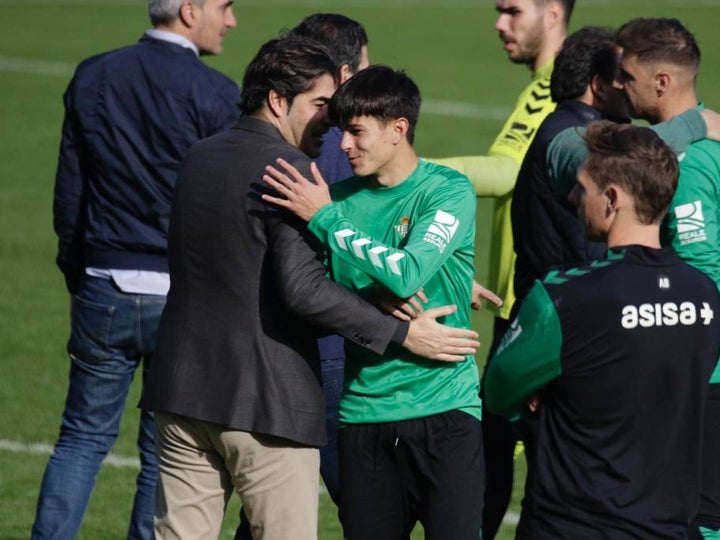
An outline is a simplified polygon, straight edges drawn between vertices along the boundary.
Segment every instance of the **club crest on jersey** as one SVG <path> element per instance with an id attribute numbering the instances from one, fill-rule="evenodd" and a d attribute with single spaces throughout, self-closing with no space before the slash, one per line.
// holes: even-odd
<path id="1" fill-rule="evenodd" d="M 424 241 L 436 246 L 441 253 L 445 250 L 455 234 L 459 226 L 459 220 L 452 215 L 441 210 L 438 210 L 424 237 Z"/>
<path id="2" fill-rule="evenodd" d="M 673 211 L 677 220 L 677 227 L 678 237 L 681 245 L 686 245 L 707 240 L 705 228 L 705 222 L 702 208 L 702 204 L 700 200 L 674 207 Z"/>
<path id="3" fill-rule="evenodd" d="M 394 227 L 395 233 L 401 237 L 399 238 L 404 238 L 407 236 L 409 229 L 410 217 L 402 217 L 399 224 L 395 225 Z"/>

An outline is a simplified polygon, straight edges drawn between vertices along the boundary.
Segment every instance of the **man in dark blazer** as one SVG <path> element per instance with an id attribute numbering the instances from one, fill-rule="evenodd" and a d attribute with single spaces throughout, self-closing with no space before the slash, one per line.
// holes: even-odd
<path id="1" fill-rule="evenodd" d="M 262 202 L 264 168 L 279 156 L 310 174 L 309 156 L 317 156 L 327 127 L 326 106 L 336 87 L 336 68 L 324 47 L 303 39 L 289 38 L 267 42 L 247 68 L 242 85 L 243 117 L 234 129 L 195 144 L 181 170 L 173 203 L 169 238 L 171 286 L 160 329 L 156 356 L 140 406 L 155 411 L 160 471 L 155 535 L 160 538 L 217 537 L 225 505 L 234 488 L 240 494 L 252 525 L 253 538 L 316 539 L 317 525 L 319 446 L 325 443 L 324 404 L 320 385 L 315 326 L 325 327 L 381 355 L 387 347 L 403 345 L 419 355 L 457 361 L 477 347 L 474 331 L 442 327 L 434 319 L 454 310 L 450 307 L 428 310 L 408 325 L 386 315 L 327 278 L 320 249 L 301 221 Z"/>

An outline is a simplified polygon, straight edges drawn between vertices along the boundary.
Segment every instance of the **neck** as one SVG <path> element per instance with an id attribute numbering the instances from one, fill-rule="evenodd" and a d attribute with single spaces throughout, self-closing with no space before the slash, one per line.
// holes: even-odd
<path id="1" fill-rule="evenodd" d="M 623 246 L 634 244 L 657 249 L 661 247 L 659 236 L 659 224 L 647 225 L 633 223 L 631 224 L 620 224 L 614 225 L 608 233 L 607 242 L 608 248 Z"/>
<path id="2" fill-rule="evenodd" d="M 548 32 L 545 38 L 540 52 L 532 64 L 528 65 L 534 73 L 554 58 L 560 49 L 566 36 L 566 31 L 558 28 L 557 30 Z"/>
<path id="3" fill-rule="evenodd" d="M 657 122 L 664 122 L 693 108 L 697 107 L 698 101 L 694 90 L 690 90 L 674 95 L 667 95 L 667 99 L 664 98 L 658 110 L 658 115 Z"/>
<path id="4" fill-rule="evenodd" d="M 167 23 L 162 23 L 155 26 L 154 28 L 158 30 L 175 33 L 180 35 L 192 41 L 190 34 L 190 29 L 182 23 L 182 22 L 178 17 Z"/>
<path id="5" fill-rule="evenodd" d="M 394 187 L 400 184 L 409 178 L 418 165 L 418 158 L 412 146 L 406 144 L 404 148 L 398 150 L 398 153 L 387 163 L 374 174 L 374 181 L 378 186 L 389 187 Z"/>

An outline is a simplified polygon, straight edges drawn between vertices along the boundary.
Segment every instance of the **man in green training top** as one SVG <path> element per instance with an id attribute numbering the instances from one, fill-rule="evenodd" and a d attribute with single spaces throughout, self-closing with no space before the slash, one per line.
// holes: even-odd
<path id="1" fill-rule="evenodd" d="M 628 21 L 618 30 L 618 42 L 623 50 L 617 84 L 627 95 L 632 115 L 656 124 L 695 109 L 698 105 L 696 86 L 701 54 L 694 36 L 677 19 L 655 18 L 642 18 Z M 661 230 L 663 244 L 672 245 L 681 259 L 704 272 L 720 287 L 720 143 L 705 139 L 692 144 L 680 157 L 680 177 L 677 190 Z M 701 502 L 697 516 L 689 532 L 689 538 L 720 539 L 720 368 L 712 376 L 704 417 L 702 480 Z"/>
<path id="2" fill-rule="evenodd" d="M 332 197 L 316 168 L 314 184 L 284 162 L 279 161 L 287 175 L 270 166 L 265 180 L 286 198 L 262 196 L 267 200 L 288 208 L 309 222 L 308 227 L 328 248 L 331 277 L 352 290 L 376 295 L 382 289 L 409 301 L 396 301 L 398 311 L 413 315 L 413 309 L 422 309 L 414 295 L 422 289 L 430 307 L 454 304 L 458 310 L 448 313 L 444 323 L 460 327 L 469 327 L 469 300 L 473 277 L 475 199 L 470 181 L 457 171 L 418 159 L 413 147 L 414 131 L 420 108 L 419 88 L 404 74 L 383 66 L 373 66 L 356 75 L 337 91 L 330 104 L 330 118 L 343 130 L 342 149 L 347 153 L 355 176 L 332 186 Z M 347 539 L 407 538 L 417 520 L 422 521 L 428 539 L 481 537 L 484 475 L 478 372 L 474 358 L 466 353 L 460 339 L 456 355 L 445 357 L 456 362 L 427 361 L 397 348 L 381 356 L 365 352 L 346 342 L 347 354 L 344 391 L 340 409 L 341 518 Z"/>

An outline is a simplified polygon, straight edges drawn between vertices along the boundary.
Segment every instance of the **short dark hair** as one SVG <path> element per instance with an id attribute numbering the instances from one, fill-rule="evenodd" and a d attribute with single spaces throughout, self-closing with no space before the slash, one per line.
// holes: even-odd
<path id="1" fill-rule="evenodd" d="M 240 109 L 243 114 L 250 115 L 261 109 L 270 90 L 274 90 L 287 99 L 290 106 L 298 94 L 308 91 L 323 74 L 330 74 L 337 83 L 337 69 L 327 49 L 322 45 L 312 40 L 296 37 L 269 40 L 263 45 L 246 69 L 242 84 Z"/>
<path id="2" fill-rule="evenodd" d="M 640 63 L 665 62 L 692 70 L 695 77 L 699 68 L 701 57 L 700 49 L 692 33 L 675 18 L 637 18 L 629 21 L 621 26 L 617 34 L 617 41 L 626 56 L 636 56 Z"/>
<path id="3" fill-rule="evenodd" d="M 600 76 L 604 81 L 612 82 L 615 75 L 617 50 L 617 46 L 614 40 L 614 31 L 608 28 L 593 26 L 585 26 L 567 37 L 555 60 L 553 71 L 551 77 L 551 94 L 553 101 L 557 102 L 577 98 L 584 94 L 595 75 Z"/>
<path id="4" fill-rule="evenodd" d="M 638 219 L 644 224 L 658 224 L 666 214 L 677 187 L 679 172 L 678 162 L 674 153 L 653 130 L 645 127 L 602 121 L 589 123 L 584 137 L 588 150 L 588 157 L 584 166 L 589 175 L 602 190 L 612 183 L 618 184 L 633 196 Z"/>
<path id="5" fill-rule="evenodd" d="M 363 70 L 341 85 L 330 102 L 329 113 L 330 120 L 343 130 L 352 118 L 363 116 L 375 117 L 385 122 L 404 117 L 409 123 L 407 138 L 411 145 L 414 141 L 414 132 L 418 120 L 421 103 L 420 91 L 416 84 L 401 70 L 397 71 L 385 65 L 376 65 Z"/>
<path id="6" fill-rule="evenodd" d="M 323 13 L 317 13 L 307 17 L 295 27 L 287 32 L 287 37 L 303 37 L 315 40 L 327 47 L 335 62 L 338 67 L 347 64 L 352 73 L 356 73 L 361 59 L 362 47 L 368 44 L 368 39 L 365 29 L 360 23 L 341 14 Z"/>
<path id="7" fill-rule="evenodd" d="M 550 1 L 556 1 L 562 5 L 564 9 L 564 16 L 563 21 L 566 27 L 568 26 L 571 18 L 575 3 L 575 0 L 534 0 L 535 4 L 539 7 L 543 7 L 547 5 Z"/>

